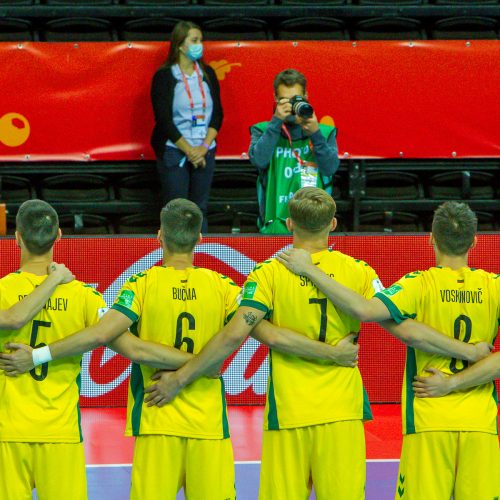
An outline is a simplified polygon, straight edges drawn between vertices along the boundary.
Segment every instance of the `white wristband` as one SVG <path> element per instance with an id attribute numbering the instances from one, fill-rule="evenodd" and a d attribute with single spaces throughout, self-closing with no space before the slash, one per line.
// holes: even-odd
<path id="1" fill-rule="evenodd" d="M 49 346 L 45 346 L 35 349 L 33 349 L 32 354 L 33 363 L 35 367 L 40 365 L 44 363 L 51 362 L 52 358 Z"/>

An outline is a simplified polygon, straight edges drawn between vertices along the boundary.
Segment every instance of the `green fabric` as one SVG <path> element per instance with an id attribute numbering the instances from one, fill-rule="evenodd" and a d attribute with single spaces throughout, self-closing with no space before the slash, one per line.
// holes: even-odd
<path id="1" fill-rule="evenodd" d="M 288 138 L 281 134 L 275 149 L 270 164 L 266 172 L 258 178 L 258 195 L 261 214 L 260 231 L 265 234 L 289 234 L 285 222 L 289 215 L 288 208 L 288 202 L 296 191 L 301 188 L 301 175 L 297 160 L 291 149 Z M 302 160 L 316 164 L 314 152 L 311 148 L 310 138 L 306 137 L 292 142 L 293 146 L 297 151 Z M 331 193 L 331 177 L 317 176 L 317 186 Z M 320 124 L 319 129 L 326 140 L 335 131 L 334 127 Z M 267 130 L 269 122 L 262 122 L 253 126 L 263 133 Z"/>

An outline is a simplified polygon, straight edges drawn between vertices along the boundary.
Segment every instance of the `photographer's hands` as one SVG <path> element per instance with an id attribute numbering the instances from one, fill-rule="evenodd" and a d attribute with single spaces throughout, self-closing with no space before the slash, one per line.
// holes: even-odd
<path id="1" fill-rule="evenodd" d="M 295 122 L 301 126 L 303 131 L 308 135 L 312 135 L 313 134 L 319 130 L 319 126 L 317 118 L 315 114 L 315 112 L 312 117 L 307 119 L 298 117 L 298 115 Z"/>
<path id="2" fill-rule="evenodd" d="M 276 117 L 282 121 L 283 121 L 287 118 L 286 117 L 291 115 L 292 113 L 292 107 L 290 103 L 288 98 L 281 98 L 277 103 L 274 115 Z"/>

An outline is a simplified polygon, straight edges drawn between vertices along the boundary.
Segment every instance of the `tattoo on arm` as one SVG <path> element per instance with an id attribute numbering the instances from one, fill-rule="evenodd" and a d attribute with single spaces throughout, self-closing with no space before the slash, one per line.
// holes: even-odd
<path id="1" fill-rule="evenodd" d="M 257 317 L 254 313 L 250 312 L 244 314 L 243 317 L 247 325 L 252 326 L 254 325 L 257 319 Z"/>

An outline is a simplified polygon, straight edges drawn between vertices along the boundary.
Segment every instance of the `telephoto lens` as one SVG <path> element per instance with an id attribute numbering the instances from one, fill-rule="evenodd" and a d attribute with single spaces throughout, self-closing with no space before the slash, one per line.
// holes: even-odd
<path id="1" fill-rule="evenodd" d="M 312 117 L 314 113 L 313 107 L 309 104 L 305 98 L 299 95 L 297 95 L 292 97 L 289 101 L 292 107 L 292 114 L 299 116 L 301 118 L 308 119 Z"/>

